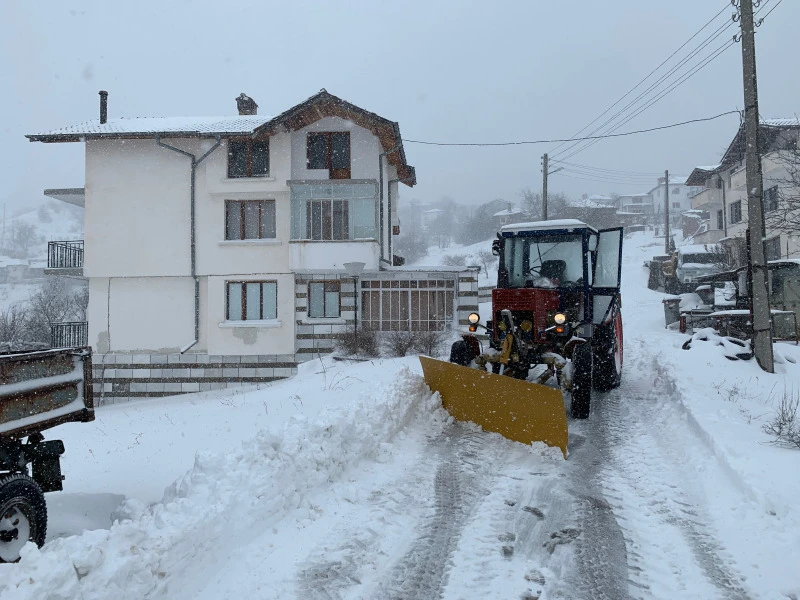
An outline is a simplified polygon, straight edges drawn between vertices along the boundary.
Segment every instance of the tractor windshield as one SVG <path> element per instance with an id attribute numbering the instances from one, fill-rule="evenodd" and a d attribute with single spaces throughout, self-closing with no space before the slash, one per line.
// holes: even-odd
<path id="1" fill-rule="evenodd" d="M 553 234 L 528 237 L 512 237 L 505 240 L 503 256 L 505 268 L 508 274 L 508 286 L 512 288 L 532 287 L 549 288 L 581 285 L 584 277 L 582 234 L 553 235 Z"/>

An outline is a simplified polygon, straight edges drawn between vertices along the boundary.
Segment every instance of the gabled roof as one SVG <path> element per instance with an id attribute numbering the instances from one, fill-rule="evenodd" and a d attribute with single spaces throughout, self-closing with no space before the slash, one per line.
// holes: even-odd
<path id="1" fill-rule="evenodd" d="M 796 118 L 785 118 L 761 119 L 759 127 L 759 151 L 762 153 L 768 152 L 772 147 L 779 135 L 783 132 L 791 130 L 800 130 L 800 119 Z M 720 162 L 723 168 L 743 160 L 745 153 L 745 136 L 744 123 L 742 123 L 739 128 L 734 138 L 729 145 Z"/>
<path id="2" fill-rule="evenodd" d="M 693 171 L 690 174 L 686 181 L 686 185 L 693 186 L 704 186 L 707 179 L 715 173 L 721 170 L 722 165 L 714 165 L 712 166 L 701 166 L 695 167 Z"/>
<path id="3" fill-rule="evenodd" d="M 92 139 L 135 139 L 159 137 L 217 137 L 270 135 L 279 132 L 296 131 L 325 117 L 334 116 L 349 120 L 373 133 L 380 141 L 389 163 L 397 168 L 399 179 L 411 187 L 416 184 L 415 169 L 407 163 L 398 124 L 349 103 L 323 90 L 288 110 L 274 117 L 263 115 L 242 115 L 226 117 L 149 117 L 109 119 L 106 123 L 94 120 L 42 133 L 25 135 L 30 141 L 53 142 L 80 142 Z"/>

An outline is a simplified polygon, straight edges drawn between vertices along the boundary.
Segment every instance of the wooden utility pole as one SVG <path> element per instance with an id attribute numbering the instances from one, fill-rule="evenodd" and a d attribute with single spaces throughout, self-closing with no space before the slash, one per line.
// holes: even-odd
<path id="1" fill-rule="evenodd" d="M 669 171 L 665 169 L 665 179 L 664 177 L 665 185 L 665 254 L 670 254 L 670 224 L 669 201 Z"/>
<path id="2" fill-rule="evenodd" d="M 760 367 L 767 372 L 774 373 L 774 367 L 769 300 L 767 285 L 768 281 L 764 247 L 765 227 L 763 208 L 763 187 L 761 161 L 758 144 L 759 118 L 754 33 L 754 24 L 752 0 L 740 0 L 740 17 L 742 49 L 745 117 L 744 123 L 746 146 L 746 181 L 748 204 L 748 229 L 750 237 L 750 246 L 748 260 L 752 272 L 751 305 L 753 332 L 753 349 L 755 357 Z"/>
<path id="3" fill-rule="evenodd" d="M 549 162 L 548 155 L 546 152 L 543 156 L 543 180 L 542 203 L 542 220 L 548 220 L 548 178 Z"/>

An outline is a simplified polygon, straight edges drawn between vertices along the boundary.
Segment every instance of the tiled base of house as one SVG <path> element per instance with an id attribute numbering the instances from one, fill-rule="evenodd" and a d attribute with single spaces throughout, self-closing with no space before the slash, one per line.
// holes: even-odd
<path id="1" fill-rule="evenodd" d="M 93 355 L 93 391 L 95 407 L 147 398 L 168 396 L 185 393 L 208 391 L 261 383 L 265 383 L 296 375 L 298 362 L 295 355 L 232 355 L 222 356 L 203 354 L 110 354 Z"/>

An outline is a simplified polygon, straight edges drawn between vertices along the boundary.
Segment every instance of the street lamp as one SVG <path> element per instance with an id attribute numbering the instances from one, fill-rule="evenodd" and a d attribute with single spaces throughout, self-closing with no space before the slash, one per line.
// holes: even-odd
<path id="1" fill-rule="evenodd" d="M 359 277 L 362 273 L 365 266 L 365 262 L 349 262 L 343 264 L 347 272 L 352 278 L 354 282 L 355 301 L 354 308 L 354 329 L 356 340 L 356 346 L 358 342 L 358 312 L 359 304 L 358 281 Z"/>

